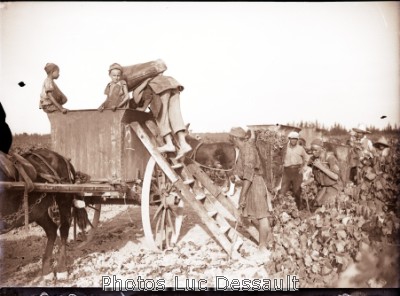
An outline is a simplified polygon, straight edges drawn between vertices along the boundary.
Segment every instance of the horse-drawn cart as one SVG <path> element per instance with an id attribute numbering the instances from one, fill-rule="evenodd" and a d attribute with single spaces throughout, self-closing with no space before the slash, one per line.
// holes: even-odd
<path id="1" fill-rule="evenodd" d="M 138 203 L 138 183 L 141 190 L 140 199 L 143 228 L 147 242 L 153 249 L 165 249 L 177 243 L 182 223 L 184 203 L 191 206 L 211 232 L 216 240 L 230 256 L 239 256 L 239 249 L 243 242 L 242 235 L 235 228 L 239 213 L 234 205 L 210 179 L 193 160 L 187 157 L 181 162 L 176 161 L 173 154 L 161 154 L 156 148 L 160 143 L 157 137 L 157 127 L 149 113 L 128 109 L 119 109 L 114 112 L 110 110 L 71 110 L 67 114 L 50 113 L 52 150 L 70 160 L 76 171 L 91 177 L 82 183 L 62 184 L 34 183 L 34 191 L 38 192 L 69 193 L 74 194 L 77 200 L 82 200 L 87 209 L 93 209 L 89 217 L 95 229 L 100 221 L 101 204 L 116 204 L 125 205 Z M 2 182 L 1 187 L 12 190 L 23 190 L 26 185 L 22 182 Z M 255 240 L 258 240 L 258 231 L 252 226 L 245 228 Z"/>

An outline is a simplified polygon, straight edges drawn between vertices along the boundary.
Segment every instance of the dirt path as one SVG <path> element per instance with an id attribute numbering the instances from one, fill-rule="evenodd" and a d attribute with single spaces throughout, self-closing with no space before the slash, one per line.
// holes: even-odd
<path id="1" fill-rule="evenodd" d="M 72 241 L 72 226 L 70 232 L 68 250 L 69 274 L 68 278 L 49 281 L 45 281 L 40 277 L 41 257 L 46 241 L 44 231 L 38 226 L 33 226 L 27 231 L 22 228 L 13 231 L 0 237 L 1 257 L 0 283 L 2 287 L 15 286 L 22 286 L 26 287 L 43 286 L 101 287 L 102 281 L 102 276 L 115 276 L 121 279 L 162 279 L 166 287 L 174 287 L 177 280 L 180 285 L 185 285 L 187 279 L 206 280 L 207 286 L 214 287 L 216 276 L 224 276 L 228 279 L 265 278 L 269 276 L 263 266 L 256 264 L 252 257 L 257 249 L 255 243 L 247 239 L 241 249 L 247 260 L 230 260 L 228 256 L 218 244 L 211 238 L 210 234 L 198 216 L 189 206 L 185 206 L 184 212 L 186 216 L 183 223 L 179 242 L 173 249 L 160 252 L 151 251 L 146 244 L 142 227 L 140 206 L 103 205 L 99 225 L 90 244 L 82 248 L 78 248 L 79 242 Z"/>

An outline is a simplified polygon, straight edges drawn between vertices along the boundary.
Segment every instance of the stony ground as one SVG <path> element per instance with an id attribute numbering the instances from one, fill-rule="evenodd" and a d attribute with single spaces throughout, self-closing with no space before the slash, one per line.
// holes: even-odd
<path id="1" fill-rule="evenodd" d="M 103 276 L 115 277 L 124 280 L 133 279 L 136 283 L 138 279 L 147 280 L 149 287 L 154 283 L 164 283 L 165 287 L 183 286 L 202 280 L 202 286 L 215 287 L 216 283 L 216 277 L 223 276 L 229 281 L 222 280 L 220 284 L 225 285 L 234 279 L 268 278 L 268 274 L 264 266 L 255 260 L 257 245 L 247 238 L 241 249 L 244 259 L 237 260 L 230 259 L 224 251 L 212 238 L 207 229 L 193 210 L 186 205 L 184 212 L 186 216 L 184 220 L 179 241 L 177 245 L 171 249 L 160 252 L 150 250 L 145 240 L 142 227 L 140 206 L 126 205 L 103 205 L 101 212 L 100 222 L 90 243 L 82 247 L 82 242 L 74 241 L 71 227 L 68 247 L 69 273 L 68 278 L 48 280 L 41 277 L 41 258 L 46 242 L 44 231 L 38 226 L 32 224 L 28 230 L 21 228 L 13 231 L 0 237 L 1 255 L 0 286 L 5 287 L 65 286 L 80 287 L 101 287 Z M 232 201 L 237 201 L 237 193 Z"/>

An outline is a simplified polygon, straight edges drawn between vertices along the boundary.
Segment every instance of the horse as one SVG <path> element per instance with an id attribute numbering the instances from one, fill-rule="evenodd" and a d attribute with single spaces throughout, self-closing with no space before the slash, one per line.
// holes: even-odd
<path id="1" fill-rule="evenodd" d="M 60 278 L 67 275 L 66 258 L 66 248 L 69 230 L 71 223 L 72 213 L 72 209 L 78 220 L 77 224 L 81 227 L 87 223 L 87 214 L 85 209 L 77 209 L 73 208 L 73 204 L 74 194 L 60 193 L 43 193 L 31 191 L 28 196 L 29 223 L 35 222 L 43 228 L 47 237 L 47 242 L 42 259 L 42 275 L 44 279 L 49 280 L 53 278 L 54 274 Z M 70 161 L 54 151 L 43 148 L 39 148 L 23 154 L 18 157 L 15 154 L 10 157 L 3 153 L 2 161 L 0 161 L 0 181 L 11 181 L 9 182 L 21 181 L 22 172 L 9 165 L 5 165 L 8 159 L 16 157 L 17 161 L 22 157 L 26 161 L 21 163 L 25 169 L 25 175 L 31 176 L 31 182 L 46 183 L 64 183 L 73 184 L 75 181 L 75 170 Z M 9 189 L 2 189 L 0 192 L 0 234 L 6 233 L 15 228 L 23 226 L 24 222 L 24 195 L 21 191 L 17 191 Z M 53 271 L 51 261 L 58 228 L 60 231 L 61 243 L 60 252 L 55 271 Z M 32 175 L 32 167 L 34 170 Z"/>
<path id="2" fill-rule="evenodd" d="M 186 135 L 186 140 L 192 148 L 192 153 L 187 156 L 202 166 L 209 175 L 216 175 L 211 172 L 220 172 L 216 176 L 223 180 L 223 187 L 228 187 L 228 181 L 230 185 L 228 195 L 233 195 L 234 191 L 234 176 L 233 171 L 238 155 L 238 151 L 232 143 L 228 142 L 218 142 L 206 143 L 190 135 Z"/>

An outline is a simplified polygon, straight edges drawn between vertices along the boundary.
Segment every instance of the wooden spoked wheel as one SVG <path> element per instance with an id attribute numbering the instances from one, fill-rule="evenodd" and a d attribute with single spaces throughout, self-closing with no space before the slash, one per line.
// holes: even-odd
<path id="1" fill-rule="evenodd" d="M 142 223 L 146 240 L 150 248 L 156 251 L 161 250 L 169 249 L 176 243 L 179 236 L 183 217 L 183 200 L 179 197 L 171 183 L 156 163 L 155 159 L 150 156 L 145 172 L 142 189 L 141 204 Z"/>

